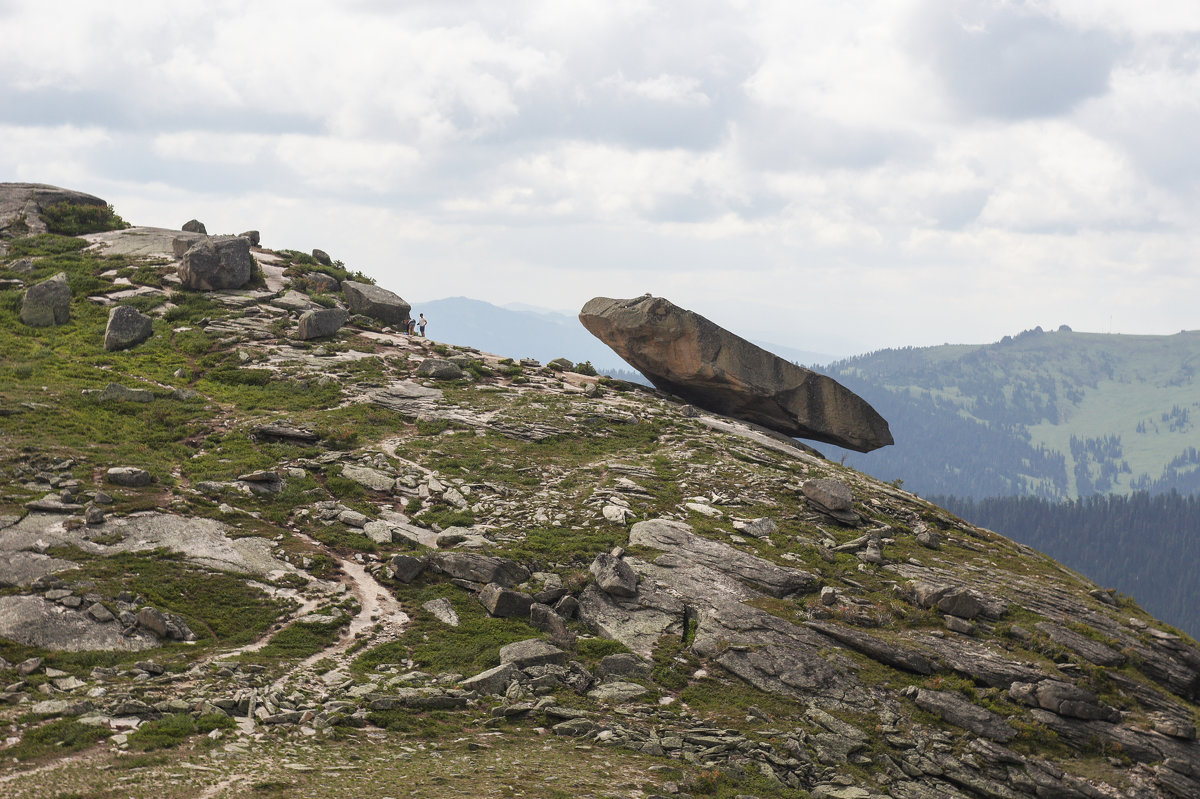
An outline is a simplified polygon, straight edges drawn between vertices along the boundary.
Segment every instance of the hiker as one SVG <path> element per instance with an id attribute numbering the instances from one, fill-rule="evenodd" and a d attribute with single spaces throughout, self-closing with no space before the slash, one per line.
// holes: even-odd
<path id="1" fill-rule="evenodd" d="M 427 321 L 422 312 L 419 316 L 418 325 L 421 337 L 426 337 L 426 329 Z"/>
<path id="2" fill-rule="evenodd" d="M 411 318 L 406 321 L 405 326 L 405 331 L 407 335 L 411 336 L 415 334 L 415 328 L 416 322 Z"/>

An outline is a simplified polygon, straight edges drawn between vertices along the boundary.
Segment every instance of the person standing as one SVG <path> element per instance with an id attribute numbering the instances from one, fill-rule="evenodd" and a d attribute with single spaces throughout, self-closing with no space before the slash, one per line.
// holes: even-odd
<path id="1" fill-rule="evenodd" d="M 427 321 L 422 312 L 419 316 L 418 325 L 421 337 L 426 337 L 426 329 Z"/>

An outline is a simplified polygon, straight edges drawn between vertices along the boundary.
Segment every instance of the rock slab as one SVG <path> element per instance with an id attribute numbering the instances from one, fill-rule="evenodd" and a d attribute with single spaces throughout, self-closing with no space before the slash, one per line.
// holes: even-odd
<path id="1" fill-rule="evenodd" d="M 583 325 L 659 388 L 678 396 L 699 407 L 757 424 L 787 435 L 825 442 L 864 452 L 894 443 L 887 422 L 866 401 L 830 378 L 798 366 L 759 347 L 695 313 L 679 307 L 665 299 L 647 295 L 631 299 L 594 298 L 585 305 L 578 316 Z"/>

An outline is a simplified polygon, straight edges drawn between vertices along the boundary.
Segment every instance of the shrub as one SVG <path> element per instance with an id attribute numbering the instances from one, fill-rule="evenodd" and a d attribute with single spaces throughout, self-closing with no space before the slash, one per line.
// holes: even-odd
<path id="1" fill-rule="evenodd" d="M 111 205 L 102 206 L 84 205 L 67 202 L 61 202 L 41 209 L 41 215 L 47 226 L 49 232 L 65 236 L 77 236 L 90 233 L 125 229 L 132 226 L 115 213 Z"/>
<path id="2" fill-rule="evenodd" d="M 597 371 L 590 361 L 584 361 L 586 362 L 576 363 L 573 369 L 574 372 L 589 376 L 597 376 Z"/>

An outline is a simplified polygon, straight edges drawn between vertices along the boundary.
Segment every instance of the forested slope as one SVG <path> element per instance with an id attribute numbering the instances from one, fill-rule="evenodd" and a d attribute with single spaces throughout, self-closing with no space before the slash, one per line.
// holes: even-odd
<path id="1" fill-rule="evenodd" d="M 966 519 L 1038 549 L 1096 581 L 1136 597 L 1149 611 L 1195 635 L 1200 629 L 1200 579 L 1196 579 L 1200 558 L 1200 497 L 1173 492 L 1156 495 L 1138 491 L 1130 496 L 1098 495 L 1060 504 L 1031 497 L 1001 497 L 976 501 L 951 497 L 935 497 L 931 500 Z"/>
<path id="2" fill-rule="evenodd" d="M 888 419 L 897 444 L 865 456 L 824 447 L 834 457 L 883 479 L 903 478 L 906 487 L 923 494 L 941 494 L 980 499 L 992 496 L 1017 495 L 1059 500 L 1100 493 L 1194 491 L 1200 488 L 1200 428 L 1195 424 L 1200 402 L 1194 375 L 1200 359 L 1200 332 L 1184 332 L 1171 336 L 1141 336 L 1076 333 L 1064 328 L 1048 333 L 1038 328 L 993 344 L 890 349 L 836 362 L 820 369 L 859 393 Z"/>

